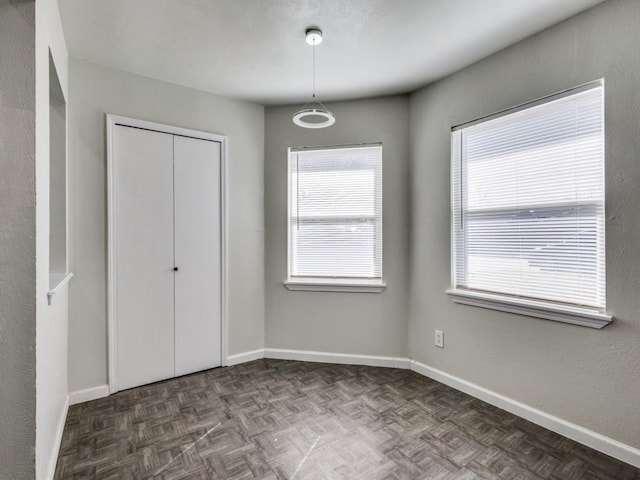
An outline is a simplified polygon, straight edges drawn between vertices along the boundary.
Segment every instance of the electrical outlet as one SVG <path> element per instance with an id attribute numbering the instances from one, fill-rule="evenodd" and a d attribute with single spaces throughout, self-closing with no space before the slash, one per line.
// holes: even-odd
<path id="1" fill-rule="evenodd" d="M 435 344 L 437 347 L 444 348 L 444 332 L 440 330 L 435 330 L 434 333 Z"/>

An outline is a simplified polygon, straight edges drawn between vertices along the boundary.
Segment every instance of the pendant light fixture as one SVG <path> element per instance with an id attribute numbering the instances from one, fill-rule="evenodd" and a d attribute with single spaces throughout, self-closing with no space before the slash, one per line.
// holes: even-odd
<path id="1" fill-rule="evenodd" d="M 335 123 L 335 116 L 316 98 L 315 89 L 315 47 L 322 42 L 322 31 L 316 28 L 308 28 L 305 34 L 306 42 L 313 47 L 313 80 L 312 99 L 299 111 L 293 115 L 293 123 L 304 128 L 317 129 L 329 127 Z"/>

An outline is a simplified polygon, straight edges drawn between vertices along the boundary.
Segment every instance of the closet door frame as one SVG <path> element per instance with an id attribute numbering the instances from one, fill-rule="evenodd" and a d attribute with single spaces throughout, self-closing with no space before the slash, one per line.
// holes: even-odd
<path id="1" fill-rule="evenodd" d="M 227 232 L 227 160 L 226 137 L 222 135 L 156 123 L 106 113 L 107 141 L 107 261 L 107 271 L 108 277 L 107 286 L 108 352 L 108 375 L 109 393 L 119 392 L 117 373 L 117 322 L 115 310 L 117 296 L 116 273 L 116 260 L 117 256 L 116 239 L 117 220 L 116 215 L 115 203 L 117 194 L 116 175 L 116 162 L 113 156 L 113 139 L 116 126 L 123 126 L 154 131 L 162 133 L 218 142 L 220 146 L 220 180 L 221 248 L 221 366 L 228 366 L 228 306 L 227 295 L 228 275 L 227 268 L 228 262 L 227 247 L 228 243 Z"/>

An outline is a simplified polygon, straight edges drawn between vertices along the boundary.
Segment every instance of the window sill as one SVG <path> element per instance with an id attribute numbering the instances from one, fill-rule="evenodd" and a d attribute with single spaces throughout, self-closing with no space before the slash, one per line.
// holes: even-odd
<path id="1" fill-rule="evenodd" d="M 325 280 L 311 280 L 288 280 L 284 282 L 285 287 L 292 291 L 309 291 L 332 292 L 371 293 L 380 293 L 386 288 L 386 284 L 382 282 L 355 281 Z"/>
<path id="2" fill-rule="evenodd" d="M 52 304 L 53 298 L 56 294 L 63 290 L 68 284 L 70 280 L 73 276 L 73 273 L 61 273 L 59 274 L 51 274 L 50 276 L 49 283 L 50 287 L 47 293 L 48 306 Z"/>
<path id="3" fill-rule="evenodd" d="M 613 316 L 601 312 L 595 309 L 563 306 L 537 301 L 514 298 L 493 294 L 462 290 L 451 289 L 446 291 L 452 302 L 534 317 L 593 328 L 600 329 L 612 322 Z"/>

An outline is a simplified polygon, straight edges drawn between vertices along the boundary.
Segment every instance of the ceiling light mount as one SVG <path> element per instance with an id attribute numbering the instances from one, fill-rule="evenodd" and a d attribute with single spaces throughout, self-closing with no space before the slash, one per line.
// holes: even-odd
<path id="1" fill-rule="evenodd" d="M 310 45 L 314 46 L 318 45 L 322 42 L 323 38 L 323 34 L 321 30 L 315 27 L 311 27 L 306 30 L 305 35 L 306 42 Z"/>
<path id="2" fill-rule="evenodd" d="M 315 47 L 321 43 L 323 38 L 323 34 L 321 30 L 315 27 L 309 27 L 305 33 L 305 39 L 307 43 L 313 47 L 313 78 L 312 99 L 300 110 L 294 114 L 292 120 L 294 124 L 304 128 L 317 129 L 329 127 L 335 123 L 335 116 L 316 98 L 315 89 Z"/>

